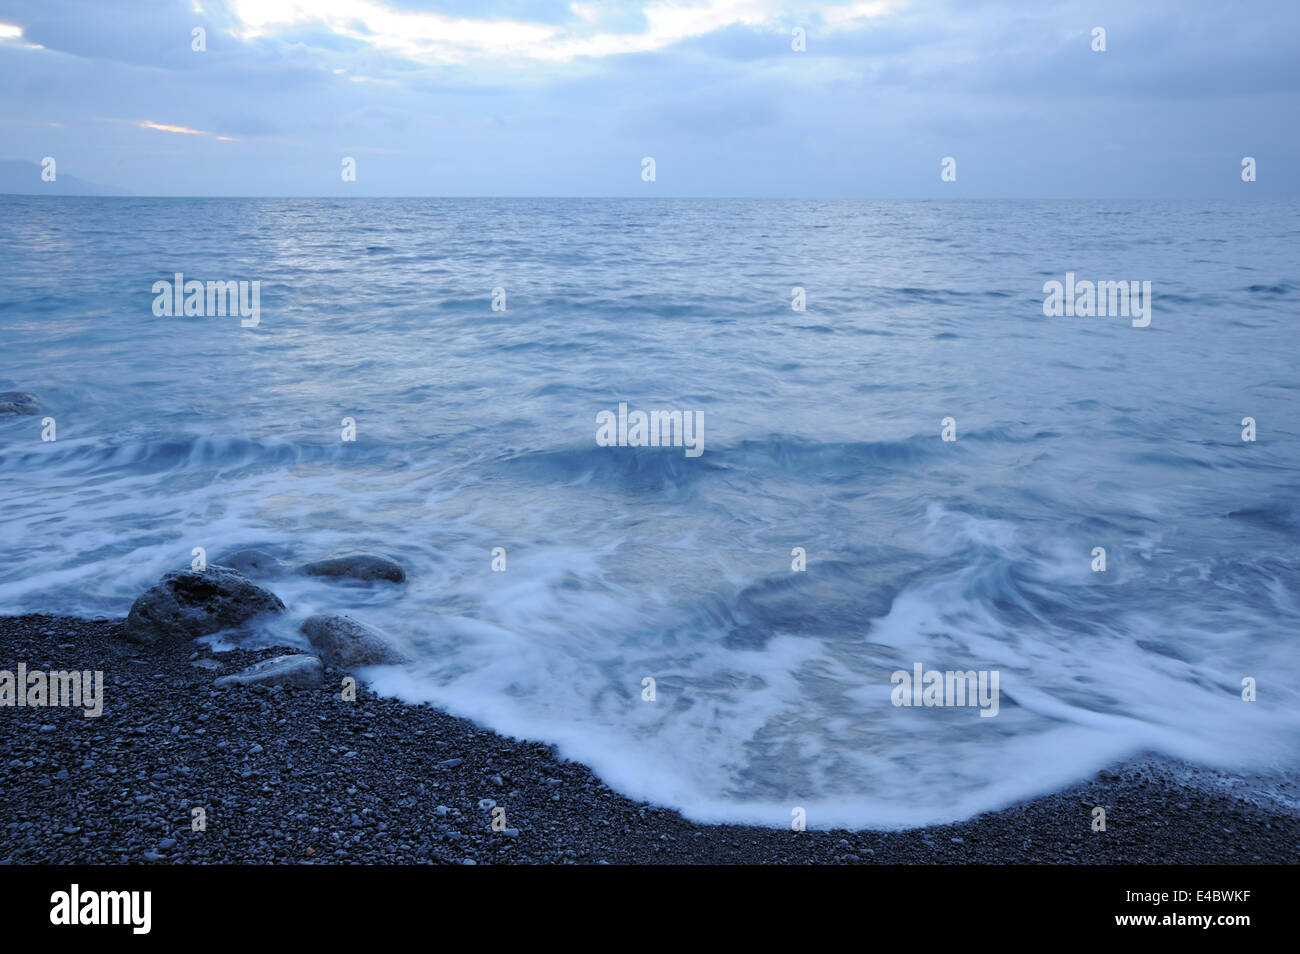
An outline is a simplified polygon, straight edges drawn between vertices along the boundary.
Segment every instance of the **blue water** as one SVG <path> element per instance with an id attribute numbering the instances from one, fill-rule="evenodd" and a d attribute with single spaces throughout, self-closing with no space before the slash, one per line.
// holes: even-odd
<path id="1" fill-rule="evenodd" d="M 1294 769 L 1300 728 L 1300 517 L 1299 204 L 1082 202 L 0 199 L 0 387 L 39 394 L 41 415 L 0 418 L 0 611 L 120 615 L 162 572 L 248 544 L 299 562 L 342 550 L 386 551 L 408 567 L 409 583 L 370 590 L 293 577 L 271 583 L 290 608 L 283 626 L 256 639 L 298 643 L 296 624 L 311 612 L 345 611 L 388 633 L 416 662 L 369 673 L 380 690 L 433 702 L 507 733 L 554 742 L 623 791 L 683 809 L 690 817 L 786 826 L 799 805 L 812 825 L 889 826 L 961 817 L 1060 786 L 1144 749 L 1220 768 Z M 893 707 L 889 674 L 919 662 L 927 668 L 1000 671 L 1000 710 Z M 199 280 L 261 280 L 261 320 L 154 317 L 152 284 L 179 271 Z M 704 412 L 704 451 L 596 446 L 596 415 L 618 406 Z M 1153 319 L 1043 317 L 1044 281 L 1151 280 Z M 1241 701 L 1242 678 L 1258 680 L 1258 702 Z M 791 310 L 792 287 L 807 288 L 807 312 Z M 57 441 L 41 441 L 41 417 L 56 418 Z M 356 419 L 357 441 L 340 440 L 342 418 Z M 792 572 L 792 548 L 806 548 L 807 571 Z M 1257 420 L 1257 442 L 1242 442 L 1244 416 Z M 1096 546 L 1107 549 L 1106 572 L 1090 569 Z M 956 419 L 956 441 L 941 440 L 942 418 Z M 492 572 L 492 549 L 506 550 L 506 572 Z M 642 701 L 644 678 L 656 679 L 656 700 Z M 499 285 L 508 309 L 490 308 Z"/>

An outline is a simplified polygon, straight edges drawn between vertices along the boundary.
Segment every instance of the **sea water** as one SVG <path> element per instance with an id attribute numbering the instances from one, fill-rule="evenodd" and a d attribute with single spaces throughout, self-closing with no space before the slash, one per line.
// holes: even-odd
<path id="1" fill-rule="evenodd" d="M 380 691 L 431 702 L 503 732 L 554 743 L 621 791 L 681 809 L 692 818 L 787 826 L 797 806 L 812 825 L 891 826 L 960 818 L 1059 787 L 1143 750 L 1236 770 L 1293 770 L 1300 736 L 1300 486 L 1299 203 L 1180 202 L 98 199 L 0 197 L 0 387 L 38 394 L 38 414 L 0 416 L 0 611 L 119 616 L 164 572 L 250 545 L 295 564 L 350 550 L 386 553 L 407 567 L 408 583 L 361 588 L 293 574 L 266 582 L 289 606 L 285 621 L 246 639 L 304 645 L 296 624 L 314 612 L 346 612 L 386 633 L 414 662 L 367 673 Z M 891 674 L 914 669 L 999 674 L 996 717 L 969 706 L 894 705 Z M 598 439 L 599 417 L 620 407 L 679 411 L 702 424 L 702 452 Z M 260 282 L 260 316 L 155 314 L 155 282 Z M 1148 287 L 1146 325 L 1091 309 L 1055 316 L 1044 287 L 1067 276 Z"/>

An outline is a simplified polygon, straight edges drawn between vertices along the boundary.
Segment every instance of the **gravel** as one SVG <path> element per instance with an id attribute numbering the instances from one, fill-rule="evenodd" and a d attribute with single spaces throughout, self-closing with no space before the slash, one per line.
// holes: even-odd
<path id="1" fill-rule="evenodd" d="M 795 831 L 692 823 L 672 810 L 629 799 L 608 788 L 583 764 L 564 760 L 548 745 L 507 738 L 431 707 L 377 697 L 362 686 L 354 703 L 340 700 L 342 671 L 327 667 L 322 688 L 214 687 L 214 679 L 286 652 L 284 648 L 214 654 L 189 642 L 146 648 L 122 640 L 123 621 L 33 616 L 0 617 L 0 668 L 103 670 L 105 710 L 98 719 L 71 708 L 0 708 L 0 863 L 554 864 L 741 863 L 745 864 L 1300 863 L 1300 792 L 1290 777 L 1263 782 L 1153 758 L 1134 760 L 1063 791 L 956 824 L 904 831 Z M 1092 832 L 1092 807 L 1105 806 L 1107 831 Z M 193 831 L 194 809 L 202 809 L 207 827 Z"/>

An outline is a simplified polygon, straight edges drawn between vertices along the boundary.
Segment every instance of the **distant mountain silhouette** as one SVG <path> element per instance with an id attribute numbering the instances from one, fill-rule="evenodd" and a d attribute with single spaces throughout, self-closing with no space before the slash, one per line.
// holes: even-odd
<path id="1" fill-rule="evenodd" d="M 0 160 L 0 194 L 104 196 L 115 195 L 131 195 L 128 191 L 120 188 L 92 183 L 56 170 L 56 180 L 51 182 L 42 181 L 42 164 L 23 160 Z"/>

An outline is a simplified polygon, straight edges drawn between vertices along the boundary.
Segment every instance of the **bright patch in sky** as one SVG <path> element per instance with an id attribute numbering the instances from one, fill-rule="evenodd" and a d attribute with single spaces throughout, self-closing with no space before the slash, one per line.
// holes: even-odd
<path id="1" fill-rule="evenodd" d="M 643 7 L 646 29 L 637 33 L 593 32 L 603 12 L 596 3 L 573 3 L 571 9 L 581 22 L 572 27 L 504 19 L 476 19 L 394 9 L 374 0 L 234 0 L 230 8 L 244 26 L 239 33 L 245 40 L 286 31 L 311 23 L 321 23 L 333 33 L 408 59 L 432 65 L 465 63 L 477 59 L 522 59 L 565 63 L 579 57 L 604 57 L 619 54 L 649 52 L 733 26 L 761 27 L 785 22 L 790 19 L 773 0 L 705 0 L 693 3 L 658 0 Z M 897 5 L 897 0 L 875 0 L 844 5 L 826 5 L 817 13 L 824 22 L 845 26 L 866 18 L 882 16 Z"/>
<path id="2" fill-rule="evenodd" d="M 219 141 L 236 141 L 232 137 L 217 135 L 200 130 L 178 125 L 158 123 L 146 120 L 137 122 L 136 125 L 142 128 L 170 133 L 213 138 Z"/>
<path id="3" fill-rule="evenodd" d="M 141 121 L 138 125 L 145 128 L 174 133 L 192 135 L 205 135 L 201 131 L 177 125 L 161 124 L 150 121 Z"/>

